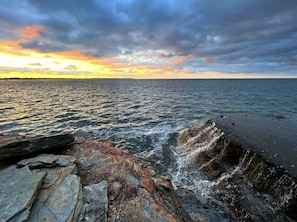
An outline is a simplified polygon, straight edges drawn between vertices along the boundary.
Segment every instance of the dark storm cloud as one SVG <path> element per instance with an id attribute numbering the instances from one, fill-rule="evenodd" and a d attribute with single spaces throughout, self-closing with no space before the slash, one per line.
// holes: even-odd
<path id="1" fill-rule="evenodd" d="M 6 1 L 2 0 L 0 0 L 0 38 L 6 39 L 15 38 L 16 38 L 16 30 L 27 25 L 32 25 L 39 21 L 39 15 L 33 6 L 29 4 L 25 1 L 13 0 Z"/>
<path id="2" fill-rule="evenodd" d="M 66 0 L 62 1 L 58 0 L 44 1 L 36 0 L 18 1 L 6 1 L 0 7 L 0 27 L 4 30 L 0 36 L 4 38 L 10 35 L 4 25 L 8 23 L 19 26 L 38 24 L 46 28 L 38 39 L 22 43 L 24 48 L 36 48 L 43 52 L 52 51 L 79 50 L 86 54 L 99 57 L 106 56 L 115 56 L 124 52 L 132 53 L 149 49 L 154 50 L 161 50 L 165 53 L 159 54 L 159 58 L 168 58 L 176 56 L 198 55 L 210 68 L 216 69 L 216 64 L 228 70 L 231 65 L 240 72 L 256 72 L 263 70 L 259 67 L 272 68 L 284 72 L 292 69 L 297 62 L 297 24 L 296 20 L 297 10 L 297 0 L 291 0 L 282 1 L 276 0 L 226 0 L 222 1 L 212 0 L 189 0 L 185 1 L 169 0 L 126 0 L 121 1 L 115 0 L 104 1 L 98 0 Z M 200 63 L 192 60 L 186 64 L 198 67 Z M 236 67 L 242 64 L 260 64 L 258 65 Z"/>
<path id="3" fill-rule="evenodd" d="M 20 43 L 19 44 L 24 48 L 33 49 L 37 49 L 42 52 L 56 52 L 67 51 L 71 49 L 66 45 L 61 44 L 58 42 L 47 41 L 40 39 L 35 39 L 33 40 Z"/>
<path id="4" fill-rule="evenodd" d="M 162 53 L 158 55 L 158 58 L 162 58 L 160 59 L 165 58 L 170 58 L 176 56 L 174 54 L 170 53 L 168 54 Z"/>

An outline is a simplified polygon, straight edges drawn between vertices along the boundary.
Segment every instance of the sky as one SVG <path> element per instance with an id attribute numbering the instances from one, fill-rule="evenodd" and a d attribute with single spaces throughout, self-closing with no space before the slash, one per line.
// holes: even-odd
<path id="1" fill-rule="evenodd" d="M 297 0 L 291 0 L 140 0 L 4 0 L 0 0 L 0 78 L 10 78 L 14 77 L 25 78 L 281 78 L 297 78 Z"/>

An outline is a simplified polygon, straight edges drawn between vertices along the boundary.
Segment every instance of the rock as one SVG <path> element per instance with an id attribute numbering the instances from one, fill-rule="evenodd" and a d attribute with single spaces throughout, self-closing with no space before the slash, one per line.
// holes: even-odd
<path id="1" fill-rule="evenodd" d="M 276 119 L 281 120 L 285 119 L 285 117 L 286 116 L 282 115 L 278 114 L 280 115 L 276 115 Z"/>
<path id="2" fill-rule="evenodd" d="M 17 165 L 19 167 L 23 167 L 32 169 L 31 173 L 38 173 L 42 172 L 47 174 L 40 191 L 33 205 L 32 206 L 28 221 L 72 221 L 77 213 L 81 203 L 81 187 L 80 180 L 77 175 L 73 175 L 78 171 L 75 164 L 75 158 L 70 156 L 47 154 L 42 154 L 36 157 L 20 161 Z"/>
<path id="3" fill-rule="evenodd" d="M 29 211 L 35 199 L 39 192 L 42 183 L 46 175 L 46 172 L 31 172 L 27 166 L 21 169 L 17 169 L 14 165 L 4 170 L 0 171 L 0 221 L 25 221 L 29 215 Z"/>
<path id="4" fill-rule="evenodd" d="M 28 138 L 22 135 L 17 134 L 13 135 L 6 135 L 0 134 L 0 145 L 3 146 L 13 143 L 18 142 L 25 140 L 28 140 Z"/>
<path id="5" fill-rule="evenodd" d="M 77 208 L 78 201 L 80 196 L 80 189 L 81 189 L 79 180 L 76 175 L 70 174 L 64 178 L 61 182 L 56 185 L 51 189 L 52 193 L 44 200 L 36 198 L 37 200 L 32 207 L 32 211 L 30 212 L 29 221 L 72 221 L 75 216 Z"/>
<path id="6" fill-rule="evenodd" d="M 62 152 L 64 155 L 42 154 L 28 159 L 24 159 L 12 166 L 0 172 L 0 202 L 0 221 L 26 221 L 30 222 L 37 221 L 132 221 L 192 221 L 188 214 L 184 211 L 177 197 L 170 180 L 165 178 L 153 178 L 155 171 L 150 164 L 131 155 L 128 150 L 116 148 L 113 143 L 103 139 L 91 139 L 85 140 L 79 139 L 72 147 Z M 22 145 L 22 139 L 27 144 L 35 144 L 36 140 L 16 136 L 14 137 L 6 138 L 3 147 Z M 45 144 L 49 141 L 43 141 L 40 147 L 51 147 Z"/>
<path id="7" fill-rule="evenodd" d="M 150 164 L 132 156 L 128 150 L 116 148 L 113 143 L 103 139 L 89 139 L 82 143 L 74 145 L 71 149 L 62 152 L 68 155 L 73 155 L 77 158 L 79 175 L 82 179 L 82 183 L 84 187 L 102 182 L 107 180 L 108 186 L 108 199 L 109 203 L 108 216 L 108 221 L 192 221 L 179 205 L 177 199 L 172 198 L 175 194 L 170 181 L 166 181 L 166 188 L 158 189 L 152 179 L 155 172 Z"/>
<path id="8" fill-rule="evenodd" d="M 185 200 L 181 203 L 186 203 L 189 209 L 187 212 L 195 219 L 193 215 L 202 212 L 197 210 L 200 206 L 203 203 L 205 209 L 212 207 L 226 215 L 232 220 L 239 221 L 289 221 L 297 219 L 297 182 L 296 178 L 270 160 L 266 154 L 258 152 L 263 146 L 268 149 L 274 149 L 272 143 L 251 145 L 257 140 L 250 142 L 253 134 L 248 134 L 252 131 L 260 128 L 257 125 L 253 128 L 249 129 L 247 125 L 254 121 L 262 123 L 261 130 L 265 122 L 264 120 L 254 119 L 250 117 L 252 121 L 241 120 L 236 118 L 236 128 L 232 127 L 232 121 L 229 121 L 229 116 L 223 120 L 219 118 L 216 120 L 221 122 L 218 128 L 215 122 L 209 121 L 192 126 L 188 129 L 182 130 L 180 136 L 182 144 L 176 149 L 182 159 L 182 166 L 181 171 L 182 183 L 181 187 L 190 185 L 196 197 L 199 197 L 200 190 L 206 188 L 209 201 L 204 203 L 201 200 L 197 205 L 197 209 L 190 205 Z M 255 131 L 255 138 L 262 137 L 267 132 Z M 208 185 L 205 187 L 196 187 L 192 184 L 202 184 L 201 181 Z M 267 138 L 277 140 L 277 135 Z M 272 125 L 285 123 L 279 123 L 274 120 Z M 229 123 L 222 126 L 222 121 Z M 284 143 L 284 148 L 290 143 Z M 225 133 L 220 133 L 223 128 Z M 237 131 L 242 128 L 242 133 Z M 228 135 L 232 131 L 232 137 Z M 281 147 L 275 147 L 279 150 Z"/>
<path id="9" fill-rule="evenodd" d="M 103 181 L 103 182 L 96 184 L 85 186 L 83 189 L 83 204 L 78 217 L 77 221 L 84 221 L 84 222 L 88 221 L 92 222 L 94 221 L 98 221 L 102 222 L 107 221 L 108 203 L 107 189 L 108 187 L 107 181 Z"/>
<path id="10" fill-rule="evenodd" d="M 65 134 L 63 135 L 59 135 L 39 138 L 37 139 L 29 139 L 25 137 L 16 135 L 17 136 L 0 136 L 0 160 L 17 157 L 24 156 L 34 153 L 43 152 L 56 152 L 66 148 L 70 146 L 74 140 L 73 136 L 69 134 Z"/>
<path id="11" fill-rule="evenodd" d="M 22 168 L 20 167 L 28 166 L 30 170 L 45 168 L 46 168 L 67 167 L 70 164 L 74 166 L 74 163 L 75 159 L 70 157 L 65 156 L 61 156 L 50 154 L 42 154 L 34 158 L 26 159 L 25 159 L 17 163 L 17 168 Z"/>
<path id="12" fill-rule="evenodd" d="M 290 166 L 296 164 L 297 158 L 296 146 L 297 130 L 297 118 L 286 118 L 281 121 L 275 119 L 277 118 L 252 115 L 245 116 L 244 114 L 228 114 L 225 119 L 219 118 L 215 119 L 216 128 L 218 128 L 224 132 L 224 138 L 229 139 L 231 143 L 241 146 L 245 146 L 257 153 L 260 153 L 264 159 L 276 165 L 282 165 L 287 170 L 289 174 L 297 178 L 297 169 Z M 236 122 L 236 127 L 231 126 L 232 122 Z"/>
<path id="13" fill-rule="evenodd" d="M 175 218 L 182 218 L 183 221 L 191 221 L 191 217 L 184 211 L 180 201 L 179 202 L 178 196 L 177 196 L 170 180 L 164 177 L 158 177 L 160 178 L 155 178 L 153 179 L 157 192 L 158 190 L 163 200 L 165 200 L 164 202 L 165 206 L 163 207 L 166 207 L 175 213 L 178 216 Z"/>

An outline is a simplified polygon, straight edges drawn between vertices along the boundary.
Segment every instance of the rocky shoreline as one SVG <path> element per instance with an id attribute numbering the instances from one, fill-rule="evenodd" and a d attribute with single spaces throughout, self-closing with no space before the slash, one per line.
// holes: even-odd
<path id="1" fill-rule="evenodd" d="M 157 176 L 156 169 L 164 170 L 166 166 L 162 168 L 153 162 L 148 162 L 134 156 L 126 149 L 116 148 L 114 143 L 102 138 L 87 139 L 83 138 L 76 138 L 68 134 L 33 139 L 18 135 L 0 135 L 0 221 L 184 221 L 297 221 L 297 181 L 295 175 L 269 158 L 269 146 L 266 146 L 268 154 L 260 152 L 263 146 L 256 147 L 242 139 L 234 129 L 234 125 L 240 129 L 241 122 L 237 119 L 230 122 L 228 118 L 221 117 L 213 121 L 200 122 L 170 135 L 180 159 L 179 174 L 180 182 L 173 187 L 171 180 L 163 176 Z M 167 163 L 171 165 L 175 158 L 170 154 L 171 144 L 165 144 L 162 151 L 167 154 Z M 208 184 L 209 188 L 207 195 L 203 197 L 204 182 Z"/>
<path id="2" fill-rule="evenodd" d="M 0 136 L 1 152 L 9 147 L 19 147 L 18 144 L 27 144 L 23 149 L 30 150 L 34 143 L 34 153 L 17 154 L 14 158 L 10 151 L 10 161 L 3 161 L 8 157 L 3 154 L 1 162 L 3 169 L 0 173 L 0 221 L 191 221 L 190 217 L 183 209 L 176 195 L 170 180 L 161 177 L 154 178 L 154 170 L 150 164 L 132 156 L 128 150 L 116 148 L 113 143 L 104 139 L 94 139 L 72 138 L 69 144 L 69 135 L 61 135 L 34 140 L 20 136 Z M 52 150 L 50 144 L 43 146 L 48 141 L 60 141 L 67 137 L 63 144 L 59 143 L 59 153 L 56 145 Z M 21 156 L 26 157 L 31 157 L 19 161 Z"/>

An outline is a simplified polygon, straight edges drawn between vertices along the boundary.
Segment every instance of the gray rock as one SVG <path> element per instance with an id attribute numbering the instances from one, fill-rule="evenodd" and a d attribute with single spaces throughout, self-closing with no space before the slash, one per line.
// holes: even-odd
<path id="1" fill-rule="evenodd" d="M 10 141 L 5 138 L 4 139 L 0 137 L 0 160 L 5 160 L 3 159 L 18 157 L 27 155 L 33 153 L 48 151 L 50 150 L 51 152 L 60 151 L 68 147 L 74 142 L 74 138 L 73 135 L 67 134 L 63 134 L 65 135 L 59 135 L 39 138 L 37 139 L 32 139 L 30 140 L 27 138 L 16 137 L 15 139 L 11 140 Z"/>
<path id="2" fill-rule="evenodd" d="M 17 169 L 14 165 L 1 171 L 0 172 L 0 221 L 24 221 L 27 219 L 28 213 L 32 205 L 34 200 L 38 193 L 45 176 L 46 176 L 46 172 L 32 172 L 26 167 L 21 169 Z"/>
<path id="3" fill-rule="evenodd" d="M 83 188 L 83 205 L 81 209 L 79 217 L 77 221 L 90 222 L 94 222 L 98 221 L 102 222 L 107 221 L 108 203 L 107 189 L 108 190 L 107 184 L 107 180 L 102 182 L 97 184 L 90 185 Z"/>
<path id="4" fill-rule="evenodd" d="M 47 174 L 39 194 L 36 198 L 36 200 L 33 205 L 29 216 L 28 221 L 72 221 L 76 213 L 78 207 L 81 203 L 81 187 L 80 180 L 77 175 L 73 175 L 76 171 L 75 158 L 70 156 L 62 155 L 43 154 L 34 158 L 26 159 L 21 161 L 16 165 L 19 167 L 25 166 L 27 168 L 33 168 L 32 172 L 36 173 L 41 172 L 46 172 Z"/>
<path id="5" fill-rule="evenodd" d="M 54 185 L 53 189 L 50 189 L 52 192 L 45 201 L 38 199 L 34 204 L 31 212 L 28 221 L 32 222 L 47 221 L 57 221 L 61 222 L 72 221 L 74 216 L 77 209 L 77 205 L 79 200 L 80 192 L 81 188 L 78 176 L 77 175 L 69 174 L 59 185 Z"/>
<path id="6" fill-rule="evenodd" d="M 30 170 L 37 169 L 46 168 L 63 167 L 67 167 L 72 161 L 72 165 L 73 165 L 75 158 L 70 158 L 69 160 L 69 156 L 61 156 L 50 154 L 42 154 L 34 158 L 25 159 L 17 163 L 17 168 L 22 168 L 20 167 L 28 166 Z"/>

